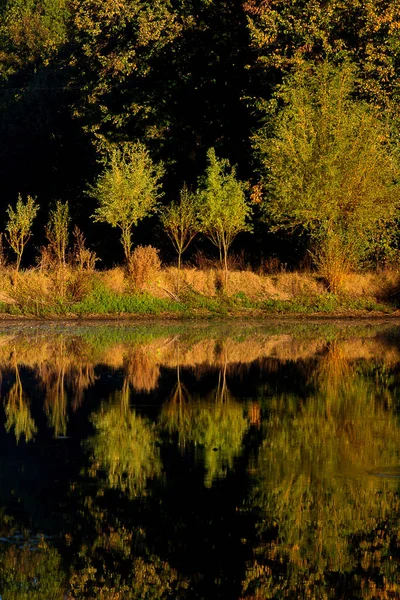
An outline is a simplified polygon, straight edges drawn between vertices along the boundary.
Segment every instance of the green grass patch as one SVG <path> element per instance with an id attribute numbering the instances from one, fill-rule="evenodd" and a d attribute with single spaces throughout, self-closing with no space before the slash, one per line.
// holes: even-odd
<path id="1" fill-rule="evenodd" d="M 164 313 L 179 313 L 184 312 L 184 307 L 177 302 L 167 299 L 160 299 L 147 294 L 118 294 L 104 287 L 97 286 L 88 296 L 79 302 L 71 304 L 69 308 L 70 312 L 81 316 L 93 314 L 103 315 L 134 314 L 142 314 L 154 315 Z"/>

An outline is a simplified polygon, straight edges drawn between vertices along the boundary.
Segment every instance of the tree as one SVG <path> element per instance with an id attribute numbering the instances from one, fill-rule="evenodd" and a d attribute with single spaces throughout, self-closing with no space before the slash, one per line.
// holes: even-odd
<path id="1" fill-rule="evenodd" d="M 81 89 L 81 96 L 74 108 L 75 116 L 84 117 L 84 127 L 95 134 L 110 136 L 120 132 L 122 128 L 129 127 L 142 139 L 157 138 L 163 130 L 164 123 L 154 122 L 153 115 L 154 92 L 149 93 L 149 80 L 152 74 L 154 61 L 170 47 L 174 48 L 174 43 L 181 30 L 181 26 L 169 0 L 155 0 L 151 2 L 140 0 L 72 0 L 73 30 L 76 43 L 70 63 L 75 72 L 76 83 Z M 137 123 L 143 124 L 142 128 L 138 130 Z"/>
<path id="2" fill-rule="evenodd" d="M 382 226 L 394 227 L 400 199 L 398 155 L 392 145 L 387 125 L 379 118 L 376 111 L 364 102 L 352 98 L 356 73 L 350 63 L 337 68 L 326 62 L 319 65 L 307 63 L 286 79 L 275 96 L 277 110 L 271 133 L 270 122 L 255 135 L 255 142 L 263 168 L 264 183 L 267 194 L 265 208 L 267 219 L 277 229 L 298 230 L 306 232 L 316 249 L 316 259 L 326 276 L 332 290 L 339 289 L 342 273 L 358 266 L 367 256 L 373 242 Z"/>
<path id="3" fill-rule="evenodd" d="M 23 202 L 21 195 L 19 195 L 16 205 L 15 210 L 9 205 L 7 211 L 9 218 L 8 222 L 6 226 L 8 243 L 17 255 L 16 268 L 16 273 L 18 273 L 24 249 L 31 236 L 31 226 L 39 208 L 34 199 L 28 195 L 27 198 L 26 203 Z"/>
<path id="4" fill-rule="evenodd" d="M 143 144 L 138 143 L 123 143 L 114 146 L 109 153 L 104 170 L 90 189 L 91 195 L 98 200 L 100 206 L 96 210 L 93 216 L 94 221 L 107 222 L 112 226 L 121 228 L 121 240 L 128 266 L 130 262 L 132 243 L 132 229 L 141 220 L 155 211 L 157 204 L 157 199 L 161 196 L 159 180 L 163 174 L 164 170 L 161 164 L 155 165 L 152 161 L 148 152 Z"/>
<path id="5" fill-rule="evenodd" d="M 319 61 L 329 59 L 345 58 L 356 63 L 360 70 L 358 89 L 362 96 L 386 111 L 390 105 L 397 111 L 396 104 L 400 90 L 398 77 L 400 37 L 399 33 L 400 21 L 399 4 L 391 0 L 314 0 L 299 0 L 295 2 L 284 0 L 246 0 L 245 9 L 248 15 L 249 30 L 253 54 L 256 58 L 252 66 L 266 72 L 268 81 L 268 76 L 295 68 L 304 61 Z"/>
<path id="6" fill-rule="evenodd" d="M 66 262 L 66 251 L 68 243 L 68 231 L 70 219 L 68 202 L 62 203 L 61 201 L 57 201 L 55 208 L 50 211 L 49 220 L 46 229 L 46 235 L 49 242 L 50 249 L 54 254 L 59 267 L 65 266 Z"/>
<path id="7" fill-rule="evenodd" d="M 225 273 L 225 284 L 227 283 L 228 269 L 227 257 L 229 248 L 237 234 L 244 231 L 251 231 L 251 227 L 247 220 L 252 211 L 246 200 L 245 193 L 247 185 L 236 179 L 236 173 L 235 168 L 231 168 L 228 159 L 218 159 L 213 148 L 207 152 L 208 164 L 205 174 L 199 181 L 199 212 L 200 230 L 219 248 L 220 261 Z"/>
<path id="8" fill-rule="evenodd" d="M 198 233 L 199 225 L 197 217 L 197 210 L 196 195 L 189 190 L 185 184 L 180 193 L 180 199 L 178 203 L 174 201 L 165 208 L 161 216 L 161 220 L 165 230 L 178 254 L 178 294 L 179 288 L 181 265 L 181 257 L 183 253 L 188 247 L 197 233 Z"/>
<path id="9" fill-rule="evenodd" d="M 40 64 L 48 65 L 51 60 L 57 52 L 68 41 L 68 25 L 70 18 L 70 0 L 13 0 L 0 3 L 0 44 L 2 51 L 0 58 L 0 79 L 9 77 L 15 73 L 26 70 L 32 70 Z"/>

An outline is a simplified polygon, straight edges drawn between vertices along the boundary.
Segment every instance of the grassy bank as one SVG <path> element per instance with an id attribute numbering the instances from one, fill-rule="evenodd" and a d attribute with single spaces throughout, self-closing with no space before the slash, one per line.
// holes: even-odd
<path id="1" fill-rule="evenodd" d="M 121 267 L 106 271 L 83 271 L 66 267 L 56 272 L 48 272 L 32 269 L 20 272 L 16 278 L 13 269 L 3 269 L 0 273 L 0 312 L 4 315 L 25 316 L 42 318 L 67 317 L 73 318 L 155 316 L 177 318 L 198 318 L 239 316 L 312 315 L 346 315 L 395 314 L 400 305 L 400 271 L 388 270 L 379 273 L 349 274 L 344 280 L 340 293 L 334 294 L 330 292 L 324 282 L 317 274 L 306 272 L 259 274 L 249 271 L 231 271 L 227 287 L 223 286 L 223 275 L 216 269 L 182 269 L 178 287 L 178 270 L 169 266 L 134 282 Z"/>

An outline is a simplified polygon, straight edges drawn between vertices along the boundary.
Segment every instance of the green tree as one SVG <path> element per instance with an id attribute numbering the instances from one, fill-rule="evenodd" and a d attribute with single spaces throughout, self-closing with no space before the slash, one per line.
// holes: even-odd
<path id="1" fill-rule="evenodd" d="M 397 100 L 400 91 L 398 73 L 400 54 L 400 13 L 398 1 L 389 0 L 299 0 L 294 3 L 286 0 L 246 0 L 245 7 L 248 16 L 249 30 L 254 60 L 252 67 L 266 72 L 267 76 L 295 68 L 304 61 L 332 59 L 349 59 L 357 64 L 360 70 L 360 79 L 357 87 L 363 97 L 368 99 L 381 108 L 396 107 L 392 100 Z"/>
<path id="2" fill-rule="evenodd" d="M 2 50 L 0 57 L 0 78 L 6 78 L 20 71 L 31 69 L 40 64 L 48 65 L 52 58 L 68 39 L 68 23 L 70 19 L 70 0 L 13 0 L 0 3 L 0 46 Z"/>
<path id="3" fill-rule="evenodd" d="M 221 265 L 225 272 L 225 284 L 227 283 L 228 271 L 228 264 L 227 260 L 229 248 L 238 233 L 245 231 L 251 231 L 251 226 L 247 221 L 252 211 L 246 200 L 245 193 L 247 185 L 236 178 L 235 168 L 230 166 L 229 161 L 225 159 L 218 159 L 213 148 L 207 152 L 208 164 L 204 176 L 199 179 L 199 205 L 198 212 L 201 231 L 218 247 Z"/>
<path id="4" fill-rule="evenodd" d="M 255 137 L 255 142 L 264 171 L 264 184 L 267 193 L 265 207 L 267 218 L 276 229 L 299 230 L 307 233 L 316 249 L 316 259 L 332 290 L 339 289 L 342 274 L 351 268 L 358 267 L 367 256 L 382 226 L 394 227 L 400 198 L 400 189 L 397 182 L 400 174 L 398 156 L 392 144 L 387 126 L 369 105 L 352 97 L 355 79 L 354 68 L 349 64 L 337 68 L 326 62 L 319 65 L 305 64 L 285 80 L 276 95 L 277 110 L 271 133 L 270 124 L 260 130 Z"/>
<path id="5" fill-rule="evenodd" d="M 141 220 L 155 211 L 158 199 L 161 195 L 159 180 L 163 174 L 164 170 L 161 164 L 155 165 L 144 145 L 139 142 L 135 143 L 123 143 L 114 146 L 109 153 L 104 170 L 90 189 L 90 193 L 100 203 L 93 216 L 95 221 L 106 222 L 112 226 L 121 228 L 121 240 L 128 266 L 130 262 L 132 245 L 132 229 Z"/>
<path id="6" fill-rule="evenodd" d="M 73 68 L 76 72 L 76 83 L 81 86 L 82 96 L 73 108 L 76 116 L 85 118 L 85 128 L 97 135 L 108 135 L 128 125 L 132 126 L 142 139 L 157 138 L 164 129 L 164 123 L 154 121 L 153 112 L 154 92 L 148 93 L 149 80 L 153 71 L 152 66 L 157 57 L 162 56 L 166 49 L 173 44 L 180 32 L 181 27 L 169 0 L 155 0 L 151 2 L 140 0 L 72 0 L 74 35 L 77 43 L 70 61 Z M 139 133 L 135 125 L 139 121 L 143 126 Z M 143 87 L 147 90 L 145 94 L 141 94 Z"/>
<path id="7" fill-rule="evenodd" d="M 23 202 L 21 195 L 19 195 L 16 205 L 15 210 L 9 205 L 7 211 L 9 218 L 6 226 L 8 243 L 17 255 L 16 268 L 16 273 L 18 273 L 24 249 L 31 236 L 31 226 L 39 208 L 34 199 L 28 195 L 27 198 L 26 203 Z"/>
<path id="8" fill-rule="evenodd" d="M 178 203 L 174 201 L 163 210 L 161 217 L 161 221 L 174 247 L 178 254 L 178 294 L 179 290 L 181 264 L 181 257 L 183 253 L 188 247 L 199 230 L 199 224 L 197 216 L 197 208 L 196 195 L 189 190 L 185 184 L 180 193 L 180 199 Z"/>

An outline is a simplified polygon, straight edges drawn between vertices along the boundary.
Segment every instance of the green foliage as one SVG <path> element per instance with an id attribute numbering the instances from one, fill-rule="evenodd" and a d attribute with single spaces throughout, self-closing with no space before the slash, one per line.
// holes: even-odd
<path id="1" fill-rule="evenodd" d="M 131 254 L 132 240 L 132 229 L 141 220 L 156 210 L 157 201 L 161 194 L 159 181 L 164 171 L 160 164 L 155 165 L 144 145 L 138 142 L 115 145 L 109 152 L 104 170 L 90 189 L 91 195 L 100 203 L 93 216 L 95 221 L 106 222 L 112 226 L 121 228 L 121 240 L 128 265 Z"/>
<path id="2" fill-rule="evenodd" d="M 400 198 L 400 189 L 397 182 L 400 174 L 397 152 L 391 143 L 388 129 L 373 109 L 363 102 L 355 100 L 352 96 L 355 79 L 354 68 L 348 64 L 337 68 L 326 62 L 319 65 L 305 64 L 286 80 L 277 93 L 276 98 L 283 106 L 275 115 L 272 136 L 267 126 L 255 135 L 255 143 L 264 168 L 264 179 L 267 192 L 266 211 L 268 220 L 278 228 L 293 230 L 300 228 L 308 234 L 314 244 L 317 259 L 324 263 L 328 280 L 335 290 L 335 270 L 345 271 L 359 264 L 368 254 L 383 226 L 394 226 Z"/>
<path id="3" fill-rule="evenodd" d="M 180 382 L 178 373 L 177 387 L 171 401 L 163 407 L 160 424 L 169 434 L 177 435 L 178 444 L 185 451 L 190 444 L 194 447 L 200 463 L 204 464 L 205 472 L 204 485 L 211 488 L 215 480 L 225 477 L 228 471 L 233 468 L 234 459 L 241 454 L 243 446 L 243 438 L 250 425 L 245 414 L 244 406 L 233 400 L 226 383 L 226 364 L 220 372 L 218 386 L 211 393 L 208 399 L 197 401 L 190 398 L 187 391 Z"/>
<path id="4" fill-rule="evenodd" d="M 245 9 L 248 15 L 252 50 L 256 53 L 257 63 L 250 66 L 263 70 L 272 77 L 274 71 L 283 72 L 297 68 L 303 61 L 338 60 L 348 59 L 356 63 L 360 70 L 360 78 L 356 85 L 361 95 L 371 101 L 381 109 L 390 109 L 394 115 L 396 108 L 396 102 L 400 91 L 398 78 L 400 39 L 400 14 L 397 2 L 390 0 L 315 0 L 300 0 L 292 4 L 284 0 L 270 0 L 266 2 L 259 0 L 246 0 Z"/>
<path id="5" fill-rule="evenodd" d="M 21 70 L 39 63 L 47 65 L 54 55 L 67 40 L 67 26 L 70 16 L 70 0 L 5 0 L 0 8 L 0 46 L 2 50 L 0 57 L 0 78 L 6 78 Z"/>
<path id="6" fill-rule="evenodd" d="M 238 233 L 245 231 L 251 231 L 251 227 L 247 220 L 250 216 L 252 211 L 245 197 L 246 184 L 237 180 L 235 168 L 231 168 L 228 159 L 218 159 L 213 148 L 207 152 L 208 164 L 205 174 L 199 182 L 198 216 L 201 230 L 219 250 L 221 264 L 224 268 L 226 278 L 228 269 L 227 262 L 228 250 Z"/>
<path id="7" fill-rule="evenodd" d="M 31 236 L 31 226 L 39 208 L 34 199 L 28 195 L 25 204 L 23 201 L 21 195 L 19 195 L 16 205 L 15 210 L 9 205 L 7 211 L 9 218 L 6 226 L 7 234 L 7 240 L 11 247 L 17 255 L 16 270 L 18 273 L 24 248 Z"/>
<path id="8" fill-rule="evenodd" d="M 17 362 L 15 362 L 15 376 L 16 380 L 5 399 L 5 413 L 6 417 L 5 428 L 8 433 L 13 429 L 17 443 L 23 435 L 26 443 L 30 441 L 35 437 L 37 430 L 34 419 L 32 417 L 30 409 L 30 400 L 24 392 Z"/>
<path id="9" fill-rule="evenodd" d="M 247 572 L 244 598 L 253 598 L 255 593 L 263 598 L 282 598 L 307 596 L 315 598 L 337 598 L 335 579 L 340 573 L 342 589 L 352 589 L 352 597 L 379 598 L 378 587 L 398 594 L 398 583 L 391 584 L 393 570 L 392 557 L 398 550 L 398 540 L 391 546 L 391 525 L 397 529 L 399 500 L 396 481 L 371 476 L 375 469 L 379 474 L 397 463 L 400 432 L 393 393 L 383 376 L 387 367 L 378 357 L 371 363 L 355 356 L 363 355 L 354 339 L 346 350 L 346 341 L 328 343 L 313 366 L 301 367 L 300 374 L 305 376 L 306 397 L 294 389 L 276 393 L 276 388 L 263 395 L 269 415 L 262 421 L 263 439 L 256 462 L 250 469 L 257 474 L 249 509 L 258 510 L 259 520 L 257 528 L 259 540 Z M 364 341 L 358 340 L 361 349 Z"/>
<path id="10" fill-rule="evenodd" d="M 107 134 L 111 130 L 119 131 L 133 121 L 141 122 L 147 132 L 143 139 L 158 138 L 163 128 L 163 124 L 154 122 L 152 111 L 152 98 L 141 92 L 141 87 L 151 74 L 154 61 L 163 54 L 175 41 L 181 30 L 181 26 L 169 0 L 156 0 L 151 2 L 139 0 L 72 0 L 74 30 L 77 42 L 70 64 L 76 68 L 77 81 L 82 87 L 82 102 L 76 103 L 74 107 L 76 114 L 85 118 L 87 128 L 97 135 Z M 120 84 L 123 84 L 124 94 L 119 98 Z M 78 69 L 82 64 L 86 65 L 83 75 Z"/>

